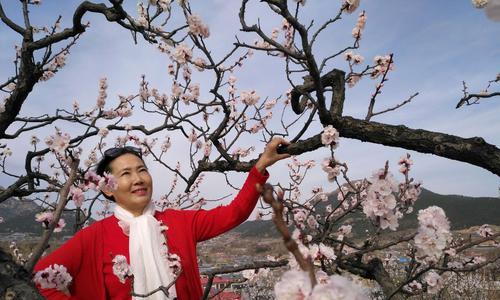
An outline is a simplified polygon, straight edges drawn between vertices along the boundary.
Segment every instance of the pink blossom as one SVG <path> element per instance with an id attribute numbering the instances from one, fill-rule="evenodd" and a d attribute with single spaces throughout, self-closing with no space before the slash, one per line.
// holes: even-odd
<path id="1" fill-rule="evenodd" d="M 192 56 L 192 52 L 188 45 L 184 43 L 181 43 L 173 50 L 172 57 L 173 60 L 182 65 L 191 60 Z"/>
<path id="2" fill-rule="evenodd" d="M 429 271 L 426 275 L 424 279 L 427 284 L 427 289 L 428 293 L 433 294 L 435 294 L 439 292 L 443 287 L 443 281 L 441 277 L 441 276 L 434 271 Z"/>
<path id="3" fill-rule="evenodd" d="M 4 223 L 4 218 L 0 216 L 0 224 L 3 223 Z"/>
<path id="4" fill-rule="evenodd" d="M 352 225 L 343 225 L 339 227 L 338 232 L 344 236 L 346 236 L 350 234 L 352 230 Z"/>
<path id="5" fill-rule="evenodd" d="M 299 223 L 297 224 L 302 224 L 306 221 L 307 217 L 307 214 L 306 210 L 302 209 L 295 209 L 293 212 L 295 222 Z"/>
<path id="6" fill-rule="evenodd" d="M 204 24 L 199 16 L 195 14 L 196 15 L 189 15 L 187 18 L 187 22 L 189 26 L 189 31 L 194 35 L 199 35 L 203 37 L 204 38 L 208 38 L 210 34 L 208 26 Z"/>
<path id="7" fill-rule="evenodd" d="M 233 157 L 236 157 L 243 158 L 249 155 L 250 153 L 250 152 L 254 151 L 255 147 L 252 146 L 252 147 L 245 149 L 239 147 L 235 150 L 232 153 Z"/>
<path id="8" fill-rule="evenodd" d="M 76 207 L 81 207 L 85 198 L 85 197 L 82 190 L 81 189 L 77 187 L 71 186 L 69 196 L 70 194 L 70 198 L 74 201 Z"/>
<path id="9" fill-rule="evenodd" d="M 335 179 L 340 173 L 341 172 L 340 165 L 330 158 L 326 158 L 322 163 L 322 170 L 326 172 L 327 174 L 328 181 L 333 182 Z"/>
<path id="10" fill-rule="evenodd" d="M 62 232 L 63 229 L 66 225 L 66 223 L 64 219 L 60 218 L 55 228 L 54 227 L 54 232 Z"/>
<path id="11" fill-rule="evenodd" d="M 54 264 L 43 270 L 37 272 L 33 277 L 33 281 L 43 289 L 55 288 L 61 291 L 67 291 L 68 287 L 72 280 L 71 275 L 67 271 L 66 267 L 62 265 Z"/>
<path id="12" fill-rule="evenodd" d="M 198 138 L 195 130 L 193 129 L 192 129 L 190 134 L 188 135 L 188 139 L 190 143 L 194 143 L 196 142 Z"/>
<path id="13" fill-rule="evenodd" d="M 171 143 L 170 138 L 169 136 L 166 136 L 164 141 L 161 146 L 161 151 L 163 152 L 167 152 L 167 150 L 171 147 Z"/>
<path id="14" fill-rule="evenodd" d="M 131 107 L 125 106 L 127 107 L 121 107 L 116 110 L 117 115 L 120 117 L 128 117 L 132 115 L 132 111 L 133 112 Z"/>
<path id="15" fill-rule="evenodd" d="M 138 25 L 144 27 L 148 27 L 148 23 L 147 11 L 143 4 L 144 3 L 139 3 L 137 7 L 138 15 L 137 19 L 135 20 Z"/>
<path id="16" fill-rule="evenodd" d="M 111 174 L 107 172 L 105 172 L 103 177 L 101 177 L 98 183 L 98 185 L 101 190 L 105 190 L 105 189 L 109 190 L 114 191 L 118 188 L 118 183 L 116 178 Z"/>
<path id="17" fill-rule="evenodd" d="M 109 131 L 107 127 L 103 127 L 99 129 L 98 134 L 100 136 L 103 138 L 104 138 L 108 135 Z"/>
<path id="18" fill-rule="evenodd" d="M 331 125 L 329 125 L 324 128 L 321 138 L 322 144 L 326 146 L 330 146 L 334 149 L 338 148 L 339 138 L 339 132 Z"/>
<path id="19" fill-rule="evenodd" d="M 112 259 L 113 265 L 113 274 L 118 277 L 119 281 L 123 284 L 124 284 L 127 278 L 132 276 L 132 273 L 129 265 L 125 256 L 123 255 L 117 255 Z"/>
<path id="20" fill-rule="evenodd" d="M 161 9 L 161 10 L 166 11 L 170 10 L 170 7 L 172 0 L 149 0 L 150 4 L 157 6 Z"/>
<path id="21" fill-rule="evenodd" d="M 250 90 L 252 91 L 242 91 L 240 95 L 240 98 L 243 103 L 250 106 L 251 105 L 255 105 L 258 101 L 260 98 L 260 96 L 258 96 L 255 90 Z"/>
<path id="22" fill-rule="evenodd" d="M 174 82 L 172 86 L 172 97 L 178 98 L 182 94 L 182 90 L 180 86 L 177 82 Z"/>
<path id="23" fill-rule="evenodd" d="M 406 154 L 408 155 L 401 157 L 398 163 L 400 165 L 400 169 L 399 171 L 404 174 L 407 174 L 410 170 L 410 168 L 413 163 L 413 162 L 410 158 L 410 154 Z"/>
<path id="24" fill-rule="evenodd" d="M 204 155 L 205 157 L 209 157 L 212 150 L 212 143 L 209 139 L 208 141 L 206 141 L 203 148 L 204 150 Z"/>
<path id="25" fill-rule="evenodd" d="M 307 219 L 307 223 L 309 227 L 313 229 L 317 227 L 318 227 L 318 223 L 316 219 L 313 215 L 309 215 Z"/>
<path id="26" fill-rule="evenodd" d="M 411 292 L 415 292 L 420 290 L 422 289 L 422 285 L 421 283 L 414 280 L 415 281 L 410 282 L 406 287 L 405 285 L 405 290 L 407 290 Z"/>
<path id="27" fill-rule="evenodd" d="M 84 183 L 85 189 L 91 189 L 96 191 L 98 190 L 97 188 L 101 179 L 102 178 L 93 171 L 94 170 L 90 170 L 86 172 L 84 176 Z"/>
<path id="28" fill-rule="evenodd" d="M 394 69 L 394 64 L 390 55 L 383 56 L 379 56 L 379 55 L 374 57 L 374 62 L 377 64 L 371 74 L 371 78 L 375 79 L 376 78 L 381 75 L 389 71 Z"/>
<path id="29" fill-rule="evenodd" d="M 273 108 L 277 102 L 277 99 L 273 99 L 273 100 L 266 101 L 266 103 L 264 105 L 265 109 L 269 110 Z"/>
<path id="30" fill-rule="evenodd" d="M 350 88 L 354 87 L 361 78 L 361 76 L 356 74 L 350 74 L 346 81 L 348 85 Z"/>
<path id="31" fill-rule="evenodd" d="M 193 62 L 197 70 L 201 72 L 204 71 L 206 66 L 207 66 L 207 62 L 202 58 L 196 58 Z"/>
<path id="32" fill-rule="evenodd" d="M 53 212 L 51 211 L 46 211 L 38 213 L 35 216 L 35 220 L 38 222 L 42 222 L 48 225 L 48 223 L 52 222 L 53 218 Z"/>

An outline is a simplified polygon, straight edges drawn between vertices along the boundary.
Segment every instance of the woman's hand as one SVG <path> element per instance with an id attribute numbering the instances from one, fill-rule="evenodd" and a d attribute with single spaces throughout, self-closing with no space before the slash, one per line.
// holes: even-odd
<path id="1" fill-rule="evenodd" d="M 287 146 L 285 145 L 290 145 L 290 142 L 282 138 L 278 137 L 274 137 L 266 146 L 255 166 L 258 171 L 263 174 L 266 168 L 272 165 L 279 160 L 287 158 L 292 155 L 286 153 L 282 154 L 278 154 L 277 150 L 280 145 Z"/>

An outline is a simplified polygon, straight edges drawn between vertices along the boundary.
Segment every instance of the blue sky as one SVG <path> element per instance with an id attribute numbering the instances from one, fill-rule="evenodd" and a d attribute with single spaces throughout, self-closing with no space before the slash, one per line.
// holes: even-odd
<path id="1" fill-rule="evenodd" d="M 500 36 L 500 23 L 488 20 L 482 11 L 473 8 L 469 0 L 443 1 L 388 1 L 365 1 L 353 15 L 348 15 L 325 31 L 315 49 L 315 57 L 319 59 L 352 43 L 351 31 L 361 10 L 366 10 L 367 21 L 360 47 L 357 51 L 369 64 L 375 55 L 394 53 L 395 67 L 377 103 L 376 110 L 381 110 L 401 102 L 415 92 L 421 93 L 412 103 L 394 112 L 374 118 L 374 121 L 398 124 L 467 137 L 481 136 L 491 144 L 500 145 L 500 99 L 491 99 L 480 104 L 456 110 L 455 106 L 461 96 L 462 80 L 467 82 L 471 92 L 477 92 L 500 71 L 500 46 L 496 37 Z M 137 93 L 141 74 L 145 74 L 151 85 L 165 92 L 170 91 L 170 82 L 167 76 L 168 57 L 141 40 L 134 46 L 129 32 L 105 21 L 101 15 L 89 15 L 85 19 L 91 21 L 91 26 L 72 50 L 65 67 L 50 81 L 38 84 L 23 107 L 22 115 L 36 115 L 54 112 L 55 107 L 71 108 L 73 100 L 78 99 L 83 107 L 91 107 L 95 102 L 99 77 L 108 77 L 109 101 L 115 101 L 118 94 L 126 95 Z M 415 163 L 412 174 L 415 179 L 423 182 L 425 188 L 444 194 L 460 194 L 474 196 L 498 196 L 500 178 L 481 168 L 435 156 L 410 152 Z M 242 40 L 253 42 L 256 37 L 239 32 L 238 16 L 239 1 L 192 1 L 192 7 L 210 27 L 211 35 L 206 41 L 218 58 L 232 48 L 236 34 Z M 341 138 L 341 145 L 336 152 L 339 159 L 349 163 L 351 178 L 368 177 L 388 159 L 395 173 L 398 159 L 408 151 Z M 255 55 L 243 69 L 237 71 L 239 91 L 254 88 L 262 98 L 282 95 L 288 88 L 282 62 L 262 55 Z M 32 20 L 35 25 L 50 25 L 60 13 L 63 17 L 63 27 L 71 21 L 72 11 L 80 1 L 53 1 L 45 0 L 41 6 L 32 8 Z M 364 117 L 376 82 L 365 78 L 354 88 L 347 91 L 345 114 L 360 118 Z M 19 37 L 2 24 L 0 28 L 0 76 L 5 79 L 13 73 L 14 44 L 19 44 Z M 301 14 L 301 20 L 308 24 L 313 19 L 316 26 L 334 15 L 338 9 L 340 1 L 308 1 Z M 259 18 L 263 27 L 268 33 L 282 22 L 279 17 L 269 15 L 268 9 L 257 1 L 250 1 L 248 20 L 255 22 Z M 229 193 L 218 187 L 222 175 L 209 176 L 201 190 L 213 199 Z M 321 186 L 328 190 L 334 190 L 318 165 L 304 183 L 304 187 Z M 271 182 L 286 182 L 287 162 L 281 162 L 270 168 Z M 21 18 L 18 1 L 1 1 L 7 13 L 15 21 Z M 152 167 L 158 195 L 169 178 L 160 168 Z M 212 82 L 211 74 L 206 72 L 195 75 L 205 95 Z M 26 148 L 28 136 L 8 143 L 19 154 Z M 316 159 L 319 164 L 328 153 L 326 148 L 299 157 Z M 347 68 L 345 61 L 335 60 L 328 68 Z M 244 179 L 243 174 L 231 174 L 232 182 L 236 184 Z M 127 1 L 128 8 L 134 16 L 136 1 Z M 186 158 L 172 155 L 171 159 L 183 162 Z M 8 164 L 13 168 L 22 167 L 14 160 Z M 244 138 L 243 143 L 256 143 L 256 139 Z M 319 127 L 314 127 L 309 136 L 321 131 Z M 262 150 L 263 146 L 258 144 L 256 154 Z M 142 120 L 138 116 L 129 123 Z M 69 133 L 73 128 L 65 128 Z M 3 178 L 0 183 L 7 184 Z"/>

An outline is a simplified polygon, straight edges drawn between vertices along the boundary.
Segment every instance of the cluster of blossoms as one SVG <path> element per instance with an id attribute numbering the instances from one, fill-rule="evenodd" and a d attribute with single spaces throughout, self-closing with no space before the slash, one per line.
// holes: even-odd
<path id="1" fill-rule="evenodd" d="M 18 263 L 22 264 L 22 265 L 26 263 L 27 260 L 23 254 L 17 246 L 16 242 L 12 241 L 9 246 L 9 247 L 14 258 Z M 0 218 L 0 223 L 4 222 L 3 221 L 3 219 L 1 216 Z M 31 252 L 28 256 L 28 258 L 31 257 L 32 253 Z"/>
<path id="2" fill-rule="evenodd" d="M 179 98 L 184 102 L 184 104 L 188 105 L 192 102 L 196 102 L 199 98 L 200 94 L 200 87 L 198 83 L 193 83 L 188 86 L 187 91 L 188 92 L 182 93 L 181 93 Z M 177 96 L 180 91 L 181 91 L 180 87 L 177 85 L 175 86 L 179 89 L 175 91 L 173 91 Z M 173 88 L 174 90 L 174 85 Z"/>
<path id="3" fill-rule="evenodd" d="M 255 90 L 251 90 L 249 91 L 242 91 L 240 95 L 240 100 L 245 104 L 250 106 L 253 105 L 257 104 L 257 103 L 260 99 L 260 97 L 256 92 Z"/>
<path id="4" fill-rule="evenodd" d="M 47 229 L 49 225 L 54 219 L 54 215 L 52 211 L 45 211 L 43 212 L 38 213 L 34 216 L 36 221 L 41 223 L 44 228 Z M 64 219 L 60 218 L 54 230 L 54 232 L 61 232 L 66 225 L 66 223 Z"/>
<path id="5" fill-rule="evenodd" d="M 268 120 L 272 118 L 273 114 L 272 111 L 269 111 L 268 113 L 259 120 L 249 129 L 250 133 L 254 134 L 257 133 L 264 128 L 267 124 Z"/>
<path id="6" fill-rule="evenodd" d="M 387 55 L 383 56 L 375 56 L 374 61 L 376 64 L 372 73 L 371 74 L 371 78 L 374 79 L 387 72 L 390 70 L 393 70 L 393 63 L 392 56 L 390 55 Z"/>
<path id="7" fill-rule="evenodd" d="M 481 9 L 487 6 L 488 2 L 488 0 L 472 0 L 472 3 L 475 8 Z"/>
<path id="8" fill-rule="evenodd" d="M 142 2 L 139 2 L 137 6 L 138 17 L 137 18 L 135 21 L 138 25 L 144 27 L 144 28 L 148 27 L 149 22 L 148 19 L 148 15 L 147 11 Z"/>
<path id="9" fill-rule="evenodd" d="M 72 186 L 70 189 L 69 195 L 68 197 L 72 199 L 76 207 L 80 208 L 85 200 L 85 196 L 84 193 L 89 190 L 99 191 L 100 190 L 116 190 L 118 186 L 118 182 L 114 176 L 106 172 L 101 176 L 97 175 L 94 171 L 90 170 L 86 173 L 85 173 L 83 182 L 76 186 Z"/>
<path id="10" fill-rule="evenodd" d="M 319 300 L 323 299 L 348 300 L 360 300 L 368 299 L 368 296 L 366 292 L 362 287 L 350 280 L 342 276 L 337 275 L 333 275 L 329 277 L 324 273 L 320 271 L 317 275 L 319 283 L 312 288 L 308 273 L 301 271 L 290 270 L 284 273 L 280 280 L 274 287 L 275 295 L 277 300 L 292 299 Z"/>
<path id="11" fill-rule="evenodd" d="M 371 184 L 369 186 L 368 185 L 366 199 L 362 202 L 364 214 L 374 222 L 378 222 L 380 227 L 383 229 L 389 228 L 392 230 L 396 230 L 398 226 L 398 219 L 403 216 L 399 211 L 395 210 L 396 206 L 396 199 L 394 195 L 399 189 L 398 184 L 391 173 L 385 169 L 381 169 L 374 173 L 374 174 L 370 179 Z"/>
<path id="12" fill-rule="evenodd" d="M 232 152 L 232 156 L 236 159 L 243 158 L 247 156 L 253 151 L 255 150 L 255 147 L 253 146 L 250 147 L 246 149 L 242 148 L 239 147 Z"/>
<path id="13" fill-rule="evenodd" d="M 325 127 L 321 137 L 322 144 L 326 146 L 330 146 L 332 149 L 336 149 L 338 147 L 339 141 L 339 132 L 331 125 L 329 125 Z"/>
<path id="14" fill-rule="evenodd" d="M 37 272 L 34 276 L 33 281 L 37 284 L 43 289 L 53 288 L 57 289 L 61 291 L 67 291 L 68 287 L 72 280 L 71 275 L 67 271 L 66 267 L 62 265 L 55 264 L 51 265 L 45 269 Z"/>
<path id="15" fill-rule="evenodd" d="M 116 255 L 112 260 L 113 265 L 112 270 L 113 268 L 113 274 L 118 277 L 118 278 L 121 283 L 125 283 L 126 279 L 132 276 L 133 275 L 129 265 L 125 256 L 123 255 Z"/>
<path id="16" fill-rule="evenodd" d="M 56 133 L 55 135 L 51 135 L 45 139 L 45 142 L 49 149 L 59 156 L 64 157 L 66 149 L 69 147 L 70 139 L 71 139 L 70 135 L 66 133 L 62 133 L 57 127 L 56 129 Z"/>
<path id="17" fill-rule="evenodd" d="M 63 51 L 63 52 L 55 56 L 49 64 L 48 63 L 47 69 L 43 74 L 41 78 L 39 79 L 42 81 L 46 81 L 53 77 L 55 73 L 58 70 L 65 66 L 65 62 L 68 54 L 68 51 Z"/>
<path id="18" fill-rule="evenodd" d="M 400 165 L 400 169 L 399 170 L 401 173 L 406 175 L 410 171 L 410 167 L 413 165 L 413 161 L 410 158 L 410 154 L 405 155 L 407 156 L 402 156 L 399 161 L 398 164 Z"/>
<path id="19" fill-rule="evenodd" d="M 418 220 L 419 226 L 414 241 L 418 251 L 419 256 L 431 261 L 437 261 L 442 254 L 449 240 L 451 239 L 450 226 L 449 222 L 442 208 L 436 206 L 432 206 L 418 212 Z"/>
<path id="20" fill-rule="evenodd" d="M 105 105 L 105 100 L 106 102 L 107 95 L 106 91 L 108 87 L 107 82 L 107 78 L 101 78 L 99 81 L 99 82 L 98 96 L 96 104 L 99 109 L 103 109 Z"/>
<path id="21" fill-rule="evenodd" d="M 164 11 L 166 11 L 170 10 L 170 7 L 172 0 L 149 0 L 150 4 L 158 6 L 158 7 Z"/>
<path id="22" fill-rule="evenodd" d="M 283 19 L 282 22 L 282 29 L 284 33 L 285 39 L 283 45 L 285 48 L 291 50 L 293 46 L 293 43 L 294 29 L 289 22 L 285 19 Z"/>
<path id="23" fill-rule="evenodd" d="M 352 225 L 344 225 L 340 226 L 337 232 L 338 232 L 338 234 L 337 239 L 341 241 L 345 238 L 343 237 L 350 235 L 352 230 Z"/>
<path id="24" fill-rule="evenodd" d="M 361 39 L 362 34 L 362 30 L 363 30 L 366 24 L 366 16 L 365 11 L 363 11 L 359 14 L 357 22 L 355 26 L 352 31 L 352 36 L 357 40 Z"/>
<path id="25" fill-rule="evenodd" d="M 210 34 L 208 26 L 203 23 L 201 19 L 198 15 L 189 15 L 187 19 L 187 22 L 189 26 L 189 32 L 194 35 L 198 35 L 203 37 L 204 38 L 208 38 Z"/>

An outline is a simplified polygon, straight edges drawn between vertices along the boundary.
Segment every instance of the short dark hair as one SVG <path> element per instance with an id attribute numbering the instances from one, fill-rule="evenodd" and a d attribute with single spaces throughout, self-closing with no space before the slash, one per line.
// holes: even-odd
<path id="1" fill-rule="evenodd" d="M 96 170 L 96 175 L 103 176 L 105 172 L 111 173 L 110 165 L 112 161 L 121 156 L 125 154 L 132 154 L 138 157 L 144 163 L 142 156 L 142 152 L 140 148 L 135 147 L 131 146 L 125 146 L 119 147 L 110 148 L 105 151 L 103 156 L 97 165 Z M 113 196 L 108 196 L 103 192 L 104 197 L 112 201 L 116 201 Z"/>

